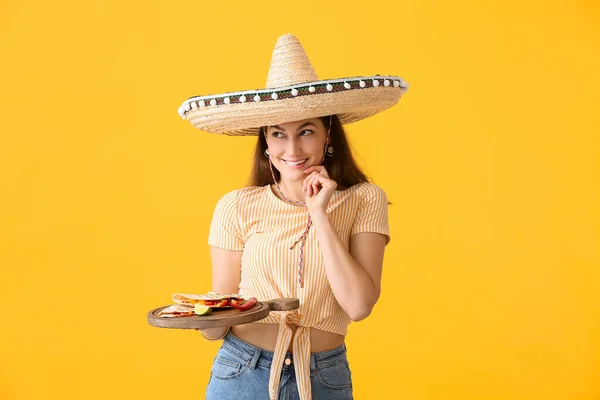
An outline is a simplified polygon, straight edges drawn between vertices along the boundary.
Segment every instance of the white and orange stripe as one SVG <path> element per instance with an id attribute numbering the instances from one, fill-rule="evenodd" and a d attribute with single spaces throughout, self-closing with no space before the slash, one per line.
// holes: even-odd
<path id="1" fill-rule="evenodd" d="M 300 309 L 287 312 L 273 312 L 258 322 L 279 324 L 279 333 L 270 375 L 269 388 L 271 399 L 277 399 L 282 366 L 293 332 L 286 324 L 299 325 L 294 337 L 293 349 L 296 374 L 300 399 L 311 399 L 310 376 L 310 327 L 346 336 L 350 319 L 335 299 L 328 282 L 314 227 L 310 229 L 304 251 L 304 288 L 299 287 L 298 278 L 299 246 L 291 247 L 304 231 L 308 216 L 307 208 L 285 202 L 276 197 L 268 185 L 263 187 L 248 187 L 227 193 L 217 204 L 210 228 L 209 245 L 225 249 L 242 252 L 241 277 L 239 292 L 244 298 L 255 297 L 260 301 L 283 297 L 292 297 L 300 299 Z M 327 213 L 345 245 L 349 246 L 351 236 L 361 232 L 373 232 L 386 235 L 389 241 L 388 209 L 387 196 L 381 188 L 371 183 L 362 183 L 345 190 L 335 192 L 328 206 Z"/>

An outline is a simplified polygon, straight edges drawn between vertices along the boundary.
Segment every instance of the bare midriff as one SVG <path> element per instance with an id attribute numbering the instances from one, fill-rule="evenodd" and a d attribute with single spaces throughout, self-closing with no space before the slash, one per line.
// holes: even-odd
<path id="1" fill-rule="evenodd" d="M 241 339 L 255 346 L 268 351 L 274 351 L 279 330 L 279 324 L 253 323 L 248 324 L 233 326 L 231 332 Z M 345 336 L 320 330 L 314 328 L 310 328 L 311 348 L 311 352 L 318 352 L 330 350 L 340 346 L 344 343 Z M 294 335 L 298 327 L 297 325 L 287 325 L 291 328 Z M 293 341 L 293 335 L 289 346 L 288 351 L 292 353 Z"/>

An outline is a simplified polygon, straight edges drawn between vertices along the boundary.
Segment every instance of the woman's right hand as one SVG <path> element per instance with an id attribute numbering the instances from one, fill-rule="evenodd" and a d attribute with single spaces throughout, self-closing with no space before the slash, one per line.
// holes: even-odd
<path id="1" fill-rule="evenodd" d="M 209 340 L 218 340 L 223 338 L 225 334 L 229 329 L 230 328 L 222 327 L 216 327 L 218 328 L 199 329 L 195 329 L 201 332 L 203 336 Z"/>

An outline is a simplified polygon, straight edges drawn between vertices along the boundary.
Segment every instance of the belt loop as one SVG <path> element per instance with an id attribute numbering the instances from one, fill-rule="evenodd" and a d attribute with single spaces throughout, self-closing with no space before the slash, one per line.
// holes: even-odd
<path id="1" fill-rule="evenodd" d="M 310 369 L 312 370 L 316 370 L 316 366 L 315 357 L 312 353 L 310 356 Z"/>
<path id="2" fill-rule="evenodd" d="M 261 353 L 261 349 L 257 348 L 255 351 L 255 353 L 252 359 L 249 363 L 250 370 L 251 369 L 255 369 L 257 363 Z"/>

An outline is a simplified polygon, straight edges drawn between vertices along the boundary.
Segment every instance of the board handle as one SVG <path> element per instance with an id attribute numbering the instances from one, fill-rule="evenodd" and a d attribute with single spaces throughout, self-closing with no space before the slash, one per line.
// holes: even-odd
<path id="1" fill-rule="evenodd" d="M 285 311 L 294 310 L 299 308 L 299 299 L 295 298 L 278 298 L 264 302 L 264 304 L 268 305 L 270 311 Z"/>

